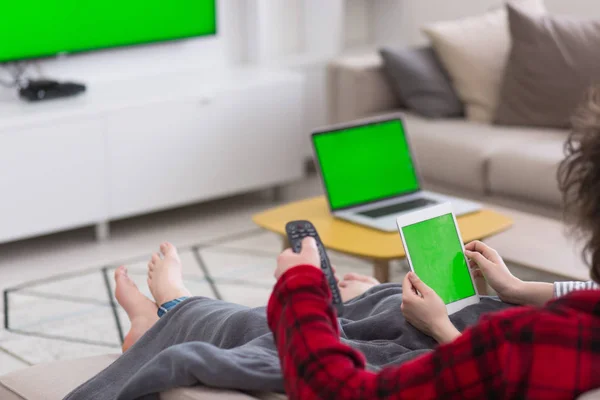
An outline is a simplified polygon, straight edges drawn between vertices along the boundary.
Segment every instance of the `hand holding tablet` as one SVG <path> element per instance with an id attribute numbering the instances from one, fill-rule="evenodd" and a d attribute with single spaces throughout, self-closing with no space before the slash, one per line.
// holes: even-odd
<path id="1" fill-rule="evenodd" d="M 403 282 L 403 298 L 401 309 L 404 316 L 408 322 L 422 332 L 434 338 L 439 343 L 445 343 L 453 340 L 460 335 L 448 317 L 448 313 L 445 305 L 441 298 L 413 272 L 409 272 L 406 276 Z"/>
<path id="2" fill-rule="evenodd" d="M 439 295 L 446 306 L 449 315 L 469 305 L 478 303 L 480 301 L 464 250 L 460 232 L 450 202 L 440 205 L 431 207 L 398 217 L 397 222 L 410 268 L 423 282 Z"/>

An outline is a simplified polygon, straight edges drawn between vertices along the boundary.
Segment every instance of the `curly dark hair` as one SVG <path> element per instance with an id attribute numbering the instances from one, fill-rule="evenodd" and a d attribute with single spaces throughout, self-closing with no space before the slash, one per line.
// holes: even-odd
<path id="1" fill-rule="evenodd" d="M 584 260 L 591 269 L 591 277 L 595 282 L 600 283 L 600 84 L 590 89 L 583 104 L 576 112 L 572 119 L 572 130 L 564 147 L 565 158 L 560 164 L 558 170 L 558 180 L 564 203 L 566 221 L 570 223 L 574 232 L 584 243 L 582 254 Z"/>

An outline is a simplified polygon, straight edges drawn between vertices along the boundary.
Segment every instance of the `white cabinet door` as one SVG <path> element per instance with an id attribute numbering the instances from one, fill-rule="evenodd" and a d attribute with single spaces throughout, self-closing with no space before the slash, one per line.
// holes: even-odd
<path id="1" fill-rule="evenodd" d="M 110 114 L 107 121 L 108 176 L 110 213 L 111 219 L 124 217 L 189 203 L 203 197 L 206 182 L 211 182 L 213 160 L 217 155 L 215 150 L 220 148 L 218 130 L 219 121 L 211 106 L 190 100 L 178 102 L 166 102 L 118 111 Z"/>
<path id="2" fill-rule="evenodd" d="M 107 116 L 108 132 L 107 148 L 108 154 L 110 213 L 111 219 L 124 217 L 288 182 L 301 176 L 302 170 L 301 79 L 285 82 L 263 83 L 225 92 L 220 92 L 210 99 L 171 101 L 118 111 Z"/>
<path id="3" fill-rule="evenodd" d="M 30 127 L 18 130 L 0 132 L 0 242 L 96 223 L 107 218 L 107 203 L 105 195 L 105 177 L 104 172 L 105 160 L 102 121 L 89 120 L 80 122 L 74 121 L 54 123 L 47 126 Z"/>

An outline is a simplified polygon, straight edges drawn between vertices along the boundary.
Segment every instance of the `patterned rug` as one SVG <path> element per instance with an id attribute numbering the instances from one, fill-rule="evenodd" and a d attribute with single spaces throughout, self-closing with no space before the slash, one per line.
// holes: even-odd
<path id="1" fill-rule="evenodd" d="M 146 282 L 149 254 L 125 260 L 116 260 L 108 265 L 85 268 L 76 273 L 60 274 L 41 280 L 32 279 L 26 283 L 4 290 L 4 320 L 5 335 L 0 342 L 4 351 L 28 364 L 101 354 L 119 352 L 123 337 L 129 329 L 129 321 L 124 311 L 115 301 L 113 275 L 115 267 L 126 265 L 132 278 L 144 294 L 151 298 Z M 233 233 L 224 238 L 179 249 L 184 268 L 184 281 L 189 290 L 195 295 L 220 299 L 253 307 L 266 305 L 274 282 L 275 259 L 281 248 L 281 240 L 276 235 L 258 230 Z M 330 251 L 330 258 L 340 274 L 352 271 L 368 274 L 372 272 L 370 263 Z M 399 266 L 392 271 L 394 279 L 399 279 L 402 270 Z"/>

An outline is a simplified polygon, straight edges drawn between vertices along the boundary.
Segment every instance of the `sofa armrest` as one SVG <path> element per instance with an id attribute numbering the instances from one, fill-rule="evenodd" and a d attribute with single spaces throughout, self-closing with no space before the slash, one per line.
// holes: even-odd
<path id="1" fill-rule="evenodd" d="M 63 398 L 72 390 L 107 367 L 118 358 L 118 354 L 108 355 L 84 358 L 75 360 L 69 360 L 37 365 L 10 373 L 0 377 L 0 394 L 8 397 L 9 392 L 14 399 L 33 400 L 58 400 Z"/>
<path id="2" fill-rule="evenodd" d="M 399 108 L 399 103 L 389 84 L 388 80 L 384 73 L 382 60 L 378 53 L 371 53 L 366 55 L 342 57 L 331 62 L 328 67 L 329 98 L 330 124 L 340 123 L 362 118 L 372 115 L 388 112 Z"/>
<path id="3" fill-rule="evenodd" d="M 16 371 L 0 377 L 0 400 L 61 400 L 71 391 L 107 367 L 118 358 L 117 354 L 71 360 L 58 361 L 52 363 L 42 364 Z M 285 396 L 273 393 L 263 393 L 252 395 L 234 391 L 215 389 L 202 386 L 172 389 L 160 395 L 161 400 L 252 400 L 261 399 L 266 400 L 285 399 Z"/>

